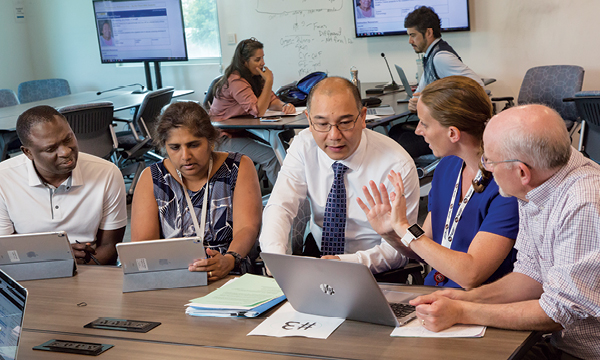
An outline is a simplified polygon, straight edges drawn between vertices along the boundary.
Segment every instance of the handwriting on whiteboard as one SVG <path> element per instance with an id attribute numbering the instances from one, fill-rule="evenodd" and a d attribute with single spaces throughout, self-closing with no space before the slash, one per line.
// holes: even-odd
<path id="1" fill-rule="evenodd" d="M 269 20 L 286 18 L 282 26 L 280 22 L 276 32 L 282 34 L 279 40 L 279 44 L 282 48 L 292 50 L 288 53 L 297 60 L 297 74 L 299 78 L 315 71 L 329 71 L 322 63 L 322 57 L 326 51 L 332 54 L 338 54 L 342 51 L 341 46 L 353 43 L 354 38 L 346 35 L 340 26 L 331 26 L 326 23 L 327 13 L 342 11 L 344 0 L 257 0 L 256 12 L 266 15 Z M 323 21 L 314 20 L 323 18 Z M 321 14 L 324 16 L 318 16 L 314 14 Z"/>

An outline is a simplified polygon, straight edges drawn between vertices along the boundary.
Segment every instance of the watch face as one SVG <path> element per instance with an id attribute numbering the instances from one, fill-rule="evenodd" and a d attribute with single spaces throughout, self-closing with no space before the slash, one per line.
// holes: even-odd
<path id="1" fill-rule="evenodd" d="M 424 230 L 417 224 L 415 224 L 408 228 L 408 231 L 416 238 L 414 239 L 418 238 L 424 234 Z"/>

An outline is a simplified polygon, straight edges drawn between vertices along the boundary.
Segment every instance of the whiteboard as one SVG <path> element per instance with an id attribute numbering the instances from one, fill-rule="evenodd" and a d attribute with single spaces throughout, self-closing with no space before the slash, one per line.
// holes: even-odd
<path id="1" fill-rule="evenodd" d="M 390 81 L 389 73 L 380 54 L 383 51 L 394 53 L 394 61 L 387 55 L 392 67 L 394 62 L 402 63 L 412 71 L 416 71 L 416 55 L 407 42 L 408 36 L 394 36 L 382 38 L 355 38 L 353 0 L 218 0 L 218 7 L 224 68 L 229 65 L 235 46 L 227 43 L 229 35 L 235 34 L 238 42 L 253 36 L 264 44 L 266 66 L 275 73 L 274 88 L 298 79 L 314 71 L 324 71 L 331 75 L 350 77 L 350 69 L 353 65 L 358 68 L 360 81 Z M 401 52 L 407 59 L 395 61 Z M 412 81 L 414 76 L 408 76 Z"/>

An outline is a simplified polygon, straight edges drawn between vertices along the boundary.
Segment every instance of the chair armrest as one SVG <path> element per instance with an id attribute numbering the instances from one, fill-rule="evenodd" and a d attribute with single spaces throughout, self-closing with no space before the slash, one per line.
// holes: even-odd
<path id="1" fill-rule="evenodd" d="M 117 149 L 118 147 L 118 139 L 116 133 L 114 129 L 114 125 L 112 124 L 110 124 L 109 127 L 109 129 L 113 143 L 113 149 Z"/>
<path id="2" fill-rule="evenodd" d="M 514 97 L 493 97 L 492 99 L 491 97 L 491 101 L 506 101 L 510 102 L 514 101 Z"/>
<path id="3" fill-rule="evenodd" d="M 134 157 L 135 154 L 148 144 L 151 140 L 150 138 L 146 138 L 137 144 L 132 148 L 130 150 L 124 151 L 122 153 L 123 158 L 128 159 Z"/>

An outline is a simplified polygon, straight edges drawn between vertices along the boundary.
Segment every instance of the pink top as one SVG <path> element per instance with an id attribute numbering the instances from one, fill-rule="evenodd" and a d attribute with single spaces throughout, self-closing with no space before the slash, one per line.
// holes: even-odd
<path id="1" fill-rule="evenodd" d="M 232 117 L 244 115 L 251 115 L 258 118 L 258 110 L 257 103 L 258 99 L 252 90 L 250 83 L 244 79 L 238 74 L 234 73 L 229 76 L 228 81 L 228 86 L 224 86 L 220 97 L 215 97 L 210 109 L 209 114 L 212 121 L 221 121 Z M 272 92 L 269 107 L 279 98 Z"/>

